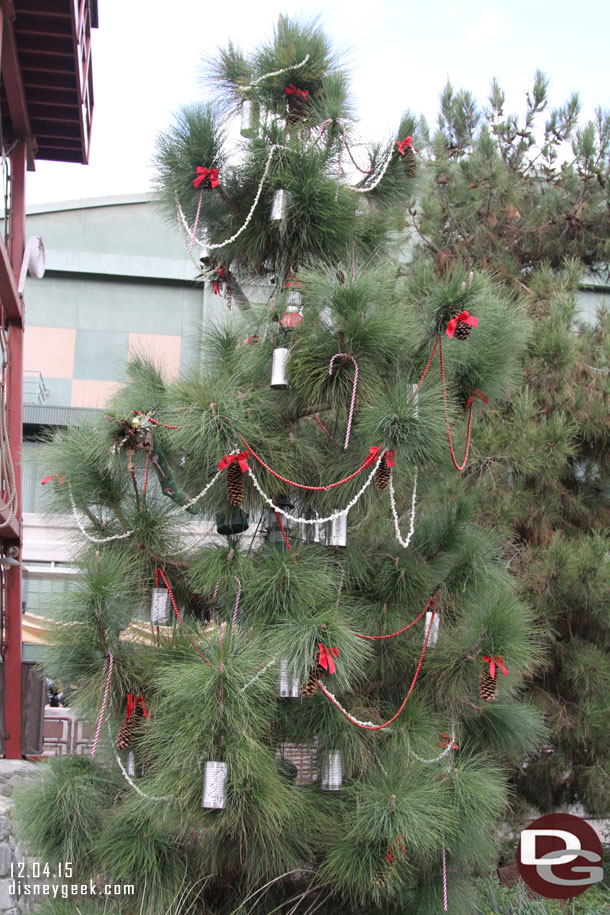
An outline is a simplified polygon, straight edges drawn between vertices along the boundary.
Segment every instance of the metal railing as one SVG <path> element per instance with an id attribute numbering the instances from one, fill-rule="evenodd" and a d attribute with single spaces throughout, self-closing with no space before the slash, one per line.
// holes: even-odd
<path id="1" fill-rule="evenodd" d="M 34 371 L 24 370 L 23 377 L 23 404 L 44 404 L 49 397 L 50 391 L 46 386 L 42 374 L 38 371 Z"/>

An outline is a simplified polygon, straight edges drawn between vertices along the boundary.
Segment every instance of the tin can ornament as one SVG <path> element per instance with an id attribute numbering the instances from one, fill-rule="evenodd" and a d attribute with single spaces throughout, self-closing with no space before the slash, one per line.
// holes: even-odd
<path id="1" fill-rule="evenodd" d="M 291 193 L 284 189 L 277 189 L 274 193 L 271 215 L 271 221 L 276 222 L 280 222 L 286 219 L 291 200 Z"/>
<path id="2" fill-rule="evenodd" d="M 295 676 L 294 667 L 287 659 L 281 659 L 279 670 L 279 694 L 281 698 L 299 698 L 300 694 L 299 678 Z"/>
<path id="3" fill-rule="evenodd" d="M 430 648 L 434 647 L 437 643 L 440 625 L 440 618 L 437 614 L 432 621 L 432 611 L 427 611 L 425 618 L 424 641 L 429 630 L 428 644 L 427 644 Z M 432 628 L 430 628 L 431 620 L 432 622 Z"/>
<path id="4" fill-rule="evenodd" d="M 202 801 L 202 808 L 207 809 L 224 809 L 226 802 L 226 783 L 228 775 L 228 763 L 220 761 L 206 761 L 204 775 Z"/>
<path id="5" fill-rule="evenodd" d="M 168 625 L 169 620 L 169 613 L 170 601 L 168 589 L 155 587 L 152 591 L 151 604 L 151 615 L 150 620 L 152 626 Z"/>
<path id="6" fill-rule="evenodd" d="M 289 356 L 290 350 L 285 347 L 278 347 L 273 350 L 272 373 L 270 386 L 274 389 L 279 390 L 283 390 L 288 387 L 288 383 L 286 371 L 286 366 Z"/>
<path id="7" fill-rule="evenodd" d="M 342 759 L 341 752 L 337 750 L 330 750 L 327 754 L 322 767 L 321 782 L 321 788 L 324 790 L 340 790 L 342 786 Z"/>
<path id="8" fill-rule="evenodd" d="M 259 132 L 259 106 L 252 99 L 244 98 L 241 104 L 241 123 L 240 132 L 243 137 L 250 139 L 257 137 Z"/>
<path id="9" fill-rule="evenodd" d="M 347 514 L 341 514 L 331 519 L 328 524 L 327 535 L 327 546 L 344 548 L 347 544 Z"/>

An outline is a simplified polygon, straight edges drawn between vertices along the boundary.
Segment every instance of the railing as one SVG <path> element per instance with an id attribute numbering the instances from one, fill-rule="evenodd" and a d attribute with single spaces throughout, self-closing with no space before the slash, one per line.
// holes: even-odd
<path id="1" fill-rule="evenodd" d="M 23 377 L 23 404 L 44 404 L 49 397 L 50 391 L 46 386 L 43 377 L 39 371 L 34 371 L 24 370 Z"/>

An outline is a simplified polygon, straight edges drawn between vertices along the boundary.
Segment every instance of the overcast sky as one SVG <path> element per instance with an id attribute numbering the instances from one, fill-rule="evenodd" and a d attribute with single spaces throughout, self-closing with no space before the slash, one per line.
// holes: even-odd
<path id="1" fill-rule="evenodd" d="M 440 93 L 448 77 L 456 88 L 471 89 L 480 101 L 486 100 L 491 78 L 496 75 L 507 94 L 507 111 L 521 113 L 536 68 L 541 68 L 551 80 L 551 104 L 562 104 L 574 89 L 580 91 L 584 114 L 590 117 L 597 106 L 610 107 L 608 53 L 610 6 L 606 0 L 592 0 L 584 6 L 567 0 L 432 0 L 382 0 L 367 4 L 352 0 L 305 0 L 278 4 L 267 1 L 226 0 L 222 3 L 181 0 L 99 0 L 99 29 L 93 32 L 93 64 L 95 103 L 90 161 L 88 167 L 38 161 L 35 174 L 28 174 L 28 203 L 36 203 L 149 191 L 155 136 L 170 123 L 172 114 L 182 105 L 202 98 L 200 56 L 226 45 L 229 39 L 247 51 L 269 36 L 280 12 L 307 19 L 317 16 L 336 46 L 345 51 L 352 78 L 353 94 L 363 136 L 382 139 L 395 132 L 402 111 L 408 108 L 434 122 Z"/>

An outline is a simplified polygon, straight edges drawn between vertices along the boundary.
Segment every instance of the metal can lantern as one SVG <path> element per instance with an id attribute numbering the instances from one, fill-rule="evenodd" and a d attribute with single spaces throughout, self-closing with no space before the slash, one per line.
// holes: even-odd
<path id="1" fill-rule="evenodd" d="M 250 139 L 258 136 L 259 128 L 259 106 L 251 99 L 245 98 L 241 104 L 241 125 L 240 130 L 241 136 Z"/>
<path id="2" fill-rule="evenodd" d="M 328 752 L 323 764 L 321 778 L 321 788 L 324 790 L 339 790 L 342 786 L 342 760 L 341 751 L 333 750 Z"/>
<path id="3" fill-rule="evenodd" d="M 271 215 L 271 220 L 276 222 L 283 221 L 287 215 L 291 200 L 291 193 L 283 189 L 277 189 L 274 193 Z"/>
<path id="4" fill-rule="evenodd" d="M 170 604 L 169 591 L 165 588 L 159 588 L 155 587 L 152 591 L 151 602 L 151 614 L 150 618 L 152 626 L 167 625 L 169 618 Z"/>
<path id="5" fill-rule="evenodd" d="M 286 371 L 286 366 L 289 356 L 290 350 L 285 347 L 278 347 L 273 350 L 272 373 L 270 386 L 274 389 L 281 390 L 286 389 L 288 386 Z"/>
<path id="6" fill-rule="evenodd" d="M 429 629 L 430 631 L 427 646 L 431 648 L 436 645 L 438 638 L 440 623 L 440 617 L 437 615 L 434 616 L 434 620 L 432 622 L 432 627 L 430 630 L 430 625 L 432 618 L 432 611 L 427 611 L 425 619 L 424 642 Z"/>
<path id="7" fill-rule="evenodd" d="M 202 808 L 213 809 L 224 809 L 226 802 L 226 783 L 228 775 L 228 764 L 221 761 L 206 761 L 204 775 L 202 801 Z"/>
<path id="8" fill-rule="evenodd" d="M 326 546 L 335 547 L 346 547 L 347 543 L 347 514 L 342 514 L 332 518 L 328 524 Z"/>
<path id="9" fill-rule="evenodd" d="M 279 695 L 283 698 L 299 698 L 300 694 L 300 686 L 298 678 L 294 675 L 294 667 L 285 659 L 281 659 L 279 669 Z"/>

